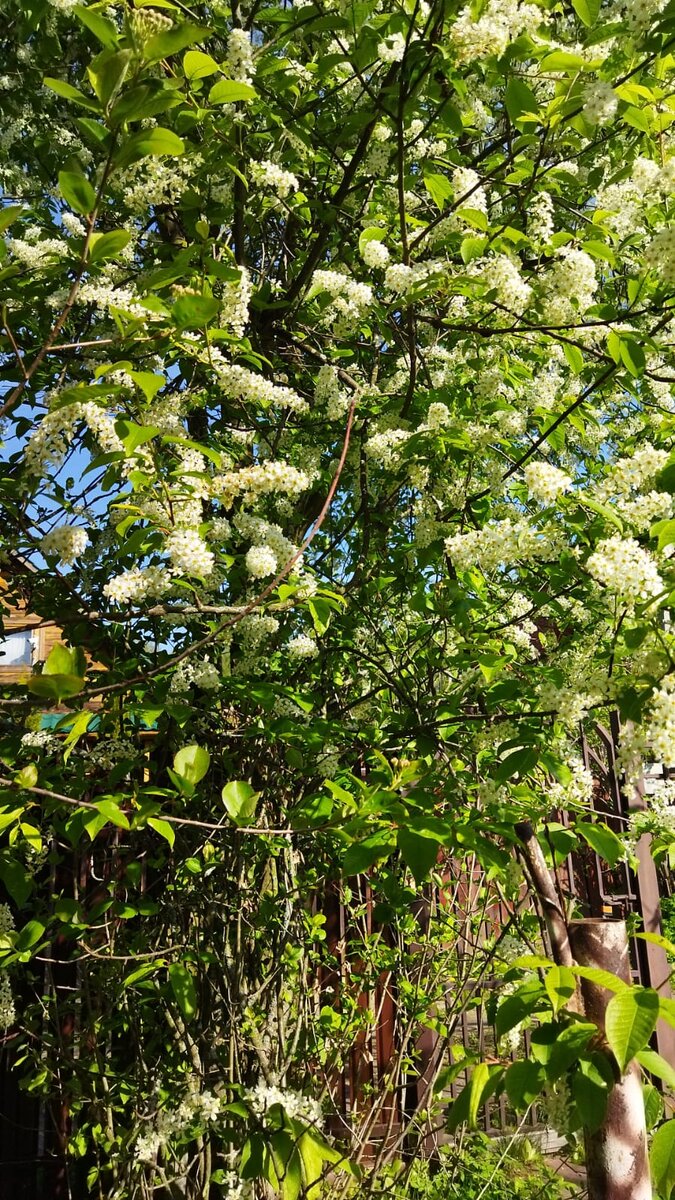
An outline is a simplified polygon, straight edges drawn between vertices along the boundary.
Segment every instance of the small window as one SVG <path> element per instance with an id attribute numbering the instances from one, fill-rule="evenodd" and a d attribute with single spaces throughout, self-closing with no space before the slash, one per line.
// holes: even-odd
<path id="1" fill-rule="evenodd" d="M 7 632 L 0 642 L 0 667 L 8 666 L 31 665 L 31 649 L 32 645 L 30 633 L 22 632 Z"/>

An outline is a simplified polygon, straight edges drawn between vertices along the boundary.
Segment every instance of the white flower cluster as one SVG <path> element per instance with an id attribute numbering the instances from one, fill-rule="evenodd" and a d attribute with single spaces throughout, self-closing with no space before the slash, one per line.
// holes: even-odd
<path id="1" fill-rule="evenodd" d="M 403 33 L 394 33 L 378 44 L 377 51 L 378 58 L 381 62 L 388 63 L 401 62 L 405 56 L 406 46 L 406 41 Z"/>
<path id="2" fill-rule="evenodd" d="M 646 735 L 647 745 L 652 754 L 653 759 L 669 767 L 675 766 L 675 675 L 670 675 L 661 681 L 661 685 L 654 694 L 651 700 Z"/>
<path id="3" fill-rule="evenodd" d="M 254 162 L 250 163 L 250 171 L 253 181 L 274 191 L 279 198 L 285 199 L 293 192 L 298 190 L 299 184 L 297 177 L 292 173 L 281 168 L 269 160 L 264 160 L 260 163 Z"/>
<path id="4" fill-rule="evenodd" d="M 385 286 L 396 295 L 400 295 L 408 291 L 415 286 L 421 283 L 434 274 L 445 269 L 445 264 L 434 260 L 407 265 L 402 263 L 392 263 L 387 267 L 385 277 Z"/>
<path id="5" fill-rule="evenodd" d="M 592 494 L 600 503 L 613 505 L 624 520 L 639 532 L 646 531 L 656 519 L 671 517 L 673 510 L 673 500 L 669 493 L 658 491 L 651 486 L 668 460 L 668 451 L 658 449 L 648 443 L 636 449 L 632 456 L 618 459 L 611 467 L 602 481 L 594 489 Z M 651 489 L 639 495 L 646 487 Z"/>
<path id="6" fill-rule="evenodd" d="M 648 797 L 649 808 L 645 811 L 636 811 L 630 814 L 628 826 L 624 839 L 629 852 L 635 852 L 638 843 L 643 834 L 647 833 L 675 842 L 675 779 L 657 784 L 653 794 Z"/>
<path id="7" fill-rule="evenodd" d="M 61 221 L 63 226 L 71 236 L 82 237 L 86 234 L 85 227 L 79 217 L 68 211 L 64 211 L 61 215 Z"/>
<path id="8" fill-rule="evenodd" d="M 288 643 L 286 649 L 290 658 L 299 660 L 304 659 L 311 659 L 317 657 L 319 650 L 318 646 L 315 640 L 306 634 L 299 634 Z"/>
<path id="9" fill-rule="evenodd" d="M 385 269 L 389 263 L 390 255 L 388 248 L 382 240 L 372 238 L 364 243 L 362 253 L 362 258 L 366 265 L 373 269 Z"/>
<path id="10" fill-rule="evenodd" d="M 569 812 L 587 805 L 592 800 L 594 789 L 594 779 L 592 773 L 578 756 L 574 756 L 567 759 L 566 764 L 569 768 L 571 773 L 571 779 L 563 784 L 555 780 L 550 783 L 547 794 L 553 807 Z M 568 727 L 573 728 L 572 722 Z"/>
<path id="11" fill-rule="evenodd" d="M 173 1139 L 183 1136 L 196 1126 L 198 1130 L 216 1120 L 221 1112 L 221 1099 L 212 1092 L 199 1090 L 199 1081 L 193 1077 L 188 1080 L 187 1090 L 179 1105 L 174 1108 L 164 1108 L 159 1111 L 151 1128 L 137 1138 L 135 1146 L 136 1155 L 139 1161 L 146 1164 L 154 1163 L 159 1152 Z"/>
<path id="12" fill-rule="evenodd" d="M 530 286 L 521 276 L 518 263 L 509 255 L 500 254 L 488 259 L 481 260 L 475 265 L 482 280 L 491 291 L 495 291 L 497 301 L 511 312 L 521 314 L 530 302 L 532 290 Z"/>
<path id="13" fill-rule="evenodd" d="M 249 575 L 253 578 L 263 578 L 272 575 L 277 571 L 278 565 L 276 556 L 268 545 L 255 545 L 250 547 L 246 555 L 245 564 Z"/>
<path id="14" fill-rule="evenodd" d="M 105 596 L 116 604 L 137 604 L 148 599 L 154 599 L 162 597 L 172 585 L 171 578 L 165 568 L 153 566 L 145 568 L 134 567 L 110 580 L 104 587 L 103 591 Z"/>
<path id="15" fill-rule="evenodd" d="M 546 462 L 531 462 L 523 470 L 524 480 L 530 494 L 536 499 L 545 504 L 552 504 L 561 492 L 568 491 L 572 484 L 572 479 L 567 473 Z"/>
<path id="16" fill-rule="evenodd" d="M 471 5 L 462 9 L 449 34 L 455 59 L 459 63 L 468 63 L 490 56 L 501 57 L 511 42 L 525 32 L 534 38 L 545 14 L 534 4 L 518 4 L 517 0 L 489 0 L 478 20 L 474 18 Z"/>
<path id="17" fill-rule="evenodd" d="M 70 252 L 70 248 L 67 242 L 61 239 L 47 238 L 37 241 L 27 236 L 25 239 L 8 239 L 6 243 L 9 252 L 16 261 L 33 270 L 38 270 L 47 265 L 53 260 L 67 257 Z"/>
<path id="18" fill-rule="evenodd" d="M 37 730 L 35 731 L 29 731 L 22 736 L 21 741 L 21 745 L 27 748 L 40 750 L 49 753 L 53 752 L 60 746 L 60 740 L 47 730 Z"/>
<path id="19" fill-rule="evenodd" d="M 186 659 L 179 663 L 174 670 L 171 678 L 170 691 L 174 693 L 186 693 L 192 685 L 207 691 L 213 691 L 219 689 L 221 682 L 221 677 L 216 667 L 207 659 L 196 661 Z"/>
<path id="20" fill-rule="evenodd" d="M 435 432 L 447 426 L 451 423 L 451 414 L 449 408 L 443 402 L 432 402 L 427 410 L 426 425 L 428 429 Z"/>
<path id="21" fill-rule="evenodd" d="M 632 605 L 640 601 L 648 600 L 663 591 L 664 585 L 654 560 L 648 551 L 642 548 L 635 539 L 616 534 L 599 542 L 596 548 L 587 561 L 586 566 L 591 576 L 627 604 Z"/>
<path id="22" fill-rule="evenodd" d="M 534 243 L 540 245 L 546 245 L 550 240 L 554 232 L 554 202 L 549 192 L 541 191 L 535 195 L 528 207 L 527 224 L 528 234 Z"/>
<path id="23" fill-rule="evenodd" d="M 570 729 L 574 729 L 587 714 L 594 697 L 576 687 L 561 687 L 554 683 L 544 682 L 539 689 L 539 704 L 542 712 L 554 712 L 558 722 Z"/>
<path id="24" fill-rule="evenodd" d="M 251 538 L 254 542 L 246 556 L 246 566 L 249 574 L 254 578 L 262 578 L 273 574 L 296 554 L 298 548 L 284 535 L 280 526 L 246 513 L 239 513 L 234 522 L 238 533 L 243 537 Z M 302 563 L 300 558 L 295 566 L 296 571 L 302 571 Z"/>
<path id="25" fill-rule="evenodd" d="M 227 363 L 223 358 L 218 356 L 216 351 L 212 351 L 211 356 L 220 384 L 229 396 L 266 407 L 275 405 L 295 411 L 303 412 L 308 409 L 307 402 L 290 388 L 272 383 L 263 376 L 238 365 Z"/>
<path id="26" fill-rule="evenodd" d="M 594 261 L 585 251 L 564 245 L 557 252 L 557 259 L 546 274 L 543 289 L 543 310 L 545 319 L 553 323 L 563 323 L 578 313 L 583 313 L 594 301 L 597 284 Z"/>
<path id="27" fill-rule="evenodd" d="M 329 365 L 325 365 L 320 368 L 315 381 L 314 395 L 317 406 L 325 408 L 325 415 L 330 420 L 341 419 L 348 409 L 350 401 L 347 393 L 340 388 L 338 376 L 336 369 Z"/>
<path id="28" fill-rule="evenodd" d="M 227 49 L 227 63 L 230 74 L 233 79 L 242 82 L 251 83 L 254 73 L 253 52 L 249 34 L 241 28 L 233 28 L 228 36 Z"/>
<path id="29" fill-rule="evenodd" d="M 633 32 L 638 32 L 649 27 L 653 21 L 666 6 L 667 0 L 627 0 L 624 15 L 629 28 Z"/>
<path id="30" fill-rule="evenodd" d="M 84 529 L 67 525 L 61 525 L 48 532 L 41 540 L 40 547 L 43 554 L 47 556 L 56 556 L 60 562 L 66 565 L 72 565 L 76 559 L 83 554 L 89 542 L 88 534 Z"/>
<path id="31" fill-rule="evenodd" d="M 235 498 L 243 493 L 246 499 L 250 502 L 263 495 L 297 496 L 309 487 L 310 479 L 307 473 L 292 466 L 283 461 L 268 460 L 268 461 L 213 477 L 211 481 L 211 490 L 213 495 L 218 497 L 227 509 L 231 506 Z"/>
<path id="32" fill-rule="evenodd" d="M 601 79 L 587 84 L 582 93 L 584 102 L 582 112 L 583 117 L 592 125 L 603 125 L 609 123 L 615 115 L 618 107 L 618 97 L 612 86 Z"/>
<path id="33" fill-rule="evenodd" d="M 219 1185 L 223 1190 L 224 1200 L 253 1200 L 253 1186 L 252 1182 L 243 1180 L 233 1172 L 227 1170 L 223 1176 Z"/>
<path id="34" fill-rule="evenodd" d="M 135 760 L 138 754 L 138 744 L 128 739 L 116 737 L 111 737 L 104 740 L 100 737 L 95 746 L 85 751 L 88 765 L 106 771 L 114 769 L 119 763 L 129 760 Z"/>
<path id="35" fill-rule="evenodd" d="M 675 282 L 675 226 L 670 226 L 659 232 L 648 245 L 644 253 L 645 264 L 660 276 L 664 283 L 671 285 Z"/>
<path id="36" fill-rule="evenodd" d="M 312 276 L 312 291 L 329 293 L 333 302 L 325 314 L 328 320 L 342 329 L 349 329 L 360 320 L 365 311 L 373 304 L 373 292 L 370 285 L 359 282 L 344 273 L 334 270 L 317 269 Z"/>
<path id="37" fill-rule="evenodd" d="M 31 434 L 24 451 L 26 466 L 30 474 L 41 475 L 48 466 L 57 467 L 61 465 L 80 423 L 85 423 L 103 453 L 119 452 L 125 449 L 115 430 L 113 419 L 94 401 L 57 406 L 58 392 L 51 398 L 49 411 Z"/>
<path id="38" fill-rule="evenodd" d="M 214 567 L 215 560 L 213 552 L 209 550 L 205 541 L 195 529 L 183 528 L 174 528 L 167 537 L 165 543 L 165 549 L 171 560 L 173 574 L 183 574 L 205 578 L 212 574 Z"/>
<path id="39" fill-rule="evenodd" d="M 364 443 L 364 450 L 367 457 L 375 460 L 386 469 L 393 467 L 399 462 L 402 449 L 411 436 L 408 432 L 398 429 L 389 429 L 374 434 Z"/>
<path id="40" fill-rule="evenodd" d="M 463 207 L 475 209 L 487 213 L 487 195 L 484 189 L 480 184 L 480 177 L 474 169 L 467 167 L 456 167 L 452 173 L 451 180 L 454 194 L 456 201 L 461 201 Z"/>
<path id="41" fill-rule="evenodd" d="M 260 1080 L 253 1089 L 248 1090 L 244 1095 L 247 1102 L 255 1116 L 263 1120 L 269 1109 L 276 1105 L 281 1106 L 290 1119 L 317 1126 L 322 1120 L 322 1110 L 319 1102 L 296 1091 L 281 1088 L 272 1084 L 267 1084 L 264 1080 Z"/>
<path id="42" fill-rule="evenodd" d="M 236 337 L 243 338 L 249 315 L 249 304 L 252 290 L 250 276 L 246 268 L 239 267 L 240 275 L 239 281 L 228 281 L 224 284 L 222 293 L 220 322 L 221 326 L 229 326 Z"/>
<path id="43" fill-rule="evenodd" d="M 12 993 L 10 981 L 6 970 L 0 968 L 0 1028 L 6 1029 L 15 1024 L 17 1018 L 15 1005 Z"/>
<path id="44" fill-rule="evenodd" d="M 529 561 L 549 556 L 556 552 L 556 540 L 551 530 L 538 530 L 523 519 L 517 521 L 506 519 L 489 521 L 482 529 L 454 534 L 446 539 L 445 546 L 457 569 L 462 570 L 478 567 L 484 571 L 492 571 L 503 565 L 519 561 Z"/>

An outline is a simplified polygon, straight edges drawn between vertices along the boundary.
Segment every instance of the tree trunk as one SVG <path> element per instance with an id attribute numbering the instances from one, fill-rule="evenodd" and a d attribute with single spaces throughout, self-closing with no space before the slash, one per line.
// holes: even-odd
<path id="1" fill-rule="evenodd" d="M 607 1108 L 603 1122 L 595 1132 L 585 1131 L 586 1162 L 589 1200 L 652 1200 L 644 1106 L 640 1074 L 638 1065 L 634 1061 L 609 1093 Z M 575 960 L 581 966 L 597 968 L 612 972 L 627 983 L 631 982 L 628 940 L 625 921 L 586 919 L 569 922 L 569 936 Z M 585 1015 L 604 1031 L 606 1009 L 612 993 L 587 980 L 581 980 L 581 989 Z"/>

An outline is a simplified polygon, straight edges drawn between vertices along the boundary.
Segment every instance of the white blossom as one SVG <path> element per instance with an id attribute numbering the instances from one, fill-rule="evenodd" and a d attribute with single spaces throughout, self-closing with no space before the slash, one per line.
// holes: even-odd
<path id="1" fill-rule="evenodd" d="M 89 542 L 89 537 L 85 529 L 66 525 L 56 526 L 41 539 L 40 547 L 43 554 L 56 556 L 64 565 L 72 565 L 76 559 L 83 554 Z"/>
<path id="2" fill-rule="evenodd" d="M 586 566 L 590 574 L 611 592 L 630 604 L 650 599 L 663 591 L 664 585 L 654 560 L 648 551 L 644 550 L 635 539 L 617 534 L 600 542 L 587 561 Z"/>

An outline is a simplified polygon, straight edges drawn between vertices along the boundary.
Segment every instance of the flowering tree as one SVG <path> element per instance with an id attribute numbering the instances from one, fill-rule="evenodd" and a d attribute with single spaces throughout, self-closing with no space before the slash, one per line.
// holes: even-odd
<path id="1" fill-rule="evenodd" d="M 149 1197 L 160 1185 L 188 1196 L 317 1195 L 321 1178 L 348 1193 L 357 1169 L 323 1131 L 332 1077 L 360 1028 L 358 994 L 389 970 L 411 1010 L 394 1089 L 414 1066 L 415 1030 L 446 1008 L 446 1041 L 462 1008 L 497 973 L 507 977 L 496 1025 L 503 1038 L 535 1018 L 543 1031 L 535 1060 L 479 1064 L 451 1113 L 450 1126 L 473 1120 L 486 1096 L 502 1089 L 520 1114 L 542 1094 L 567 1101 L 556 1123 L 573 1138 L 601 1123 L 608 1095 L 637 1052 L 656 1075 L 673 1071 L 644 1046 L 669 1002 L 618 982 L 604 1042 L 579 1014 L 574 957 L 560 957 L 566 919 L 543 858 L 587 843 L 613 864 L 632 849 L 593 815 L 591 780 L 577 753 L 578 730 L 617 709 L 624 723 L 620 760 L 630 785 L 643 759 L 675 762 L 675 661 L 666 614 L 674 586 L 672 310 L 675 270 L 672 11 L 660 0 L 445 4 L 437 0 L 122 5 L 10 0 L 4 5 L 2 175 L 3 526 L 9 552 L 7 600 L 60 625 L 64 643 L 3 699 L 1 877 L 13 905 L 3 913 L 2 1016 L 30 1089 L 66 1111 L 58 1132 L 64 1163 L 84 1162 L 91 1196 Z M 317 897 L 339 887 L 357 925 L 365 910 L 355 879 L 367 872 L 392 944 L 366 936 L 351 990 L 314 1002 L 331 959 Z M 465 913 L 447 910 L 429 935 L 423 986 L 408 947 L 424 938 L 412 914 L 415 897 L 448 858 L 481 887 Z M 489 942 L 468 961 L 465 945 L 494 901 L 506 906 L 526 957 Z M 668 1121 L 654 1133 L 653 1177 L 665 1197 L 675 1181 Z M 543 944 L 522 904 L 523 866 L 543 897 L 551 941 Z M 77 883 L 73 855 L 104 863 L 96 884 Z M 413 1115 L 418 1132 L 436 1120 L 431 1099 Z M 668 846 L 668 796 L 652 817 Z M 551 815 L 561 807 L 571 815 L 563 840 Z M 471 1062 L 453 1055 L 442 1083 Z M 26 1005 L 19 1024 L 11 987 Z"/>

